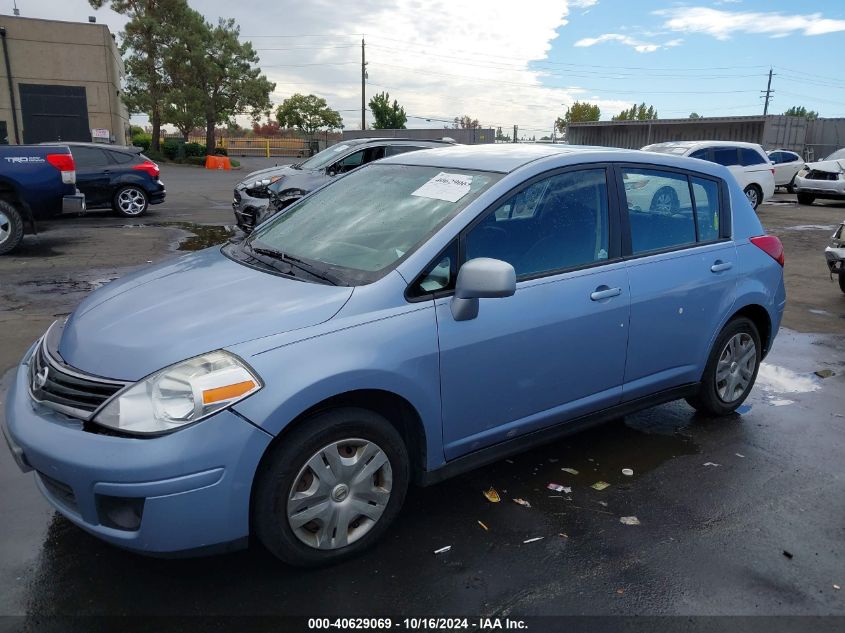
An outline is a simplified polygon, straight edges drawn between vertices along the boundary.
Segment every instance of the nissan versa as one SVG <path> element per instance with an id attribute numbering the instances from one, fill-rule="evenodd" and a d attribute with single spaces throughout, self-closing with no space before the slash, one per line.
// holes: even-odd
<path id="1" fill-rule="evenodd" d="M 653 153 L 553 146 L 487 145 L 416 151 L 367 165 L 305 197 L 240 243 L 211 248 L 137 272 L 94 292 L 65 320 L 57 321 L 26 353 L 6 402 L 7 437 L 20 467 L 34 470 L 38 487 L 55 508 L 78 526 L 117 546 L 148 553 L 205 551 L 244 544 L 251 535 L 280 559 L 296 565 L 320 565 L 352 556 L 380 539 L 400 511 L 409 483 L 429 484 L 610 417 L 682 397 L 708 416 L 731 414 L 745 399 L 778 330 L 785 303 L 782 248 L 777 238 L 766 236 L 744 193 L 725 167 L 700 160 Z M 678 192 L 679 206 L 670 211 L 627 201 L 644 183 L 650 190 L 665 185 Z"/>

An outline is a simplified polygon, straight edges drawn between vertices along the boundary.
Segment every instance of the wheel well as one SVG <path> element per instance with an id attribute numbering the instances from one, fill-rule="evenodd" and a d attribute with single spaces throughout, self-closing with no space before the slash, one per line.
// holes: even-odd
<path id="1" fill-rule="evenodd" d="M 771 339 L 771 321 L 767 311 L 761 306 L 757 304 L 753 304 L 744 307 L 735 313 L 730 320 L 740 317 L 745 317 L 751 320 L 757 328 L 761 339 L 762 348 L 762 356 L 765 357 L 769 350 Z"/>
<path id="2" fill-rule="evenodd" d="M 15 187 L 9 183 L 4 181 L 0 180 L 0 199 L 8 202 L 13 203 L 19 202 L 19 196 L 17 191 Z"/>
<path id="3" fill-rule="evenodd" d="M 343 407 L 356 407 L 370 410 L 384 417 L 399 431 L 407 448 L 411 464 L 412 480 L 418 481 L 426 468 L 426 439 L 422 421 L 416 409 L 404 398 L 392 392 L 372 389 L 374 390 L 358 390 L 342 393 L 326 399 L 304 411 L 293 420 L 279 433 L 265 452 L 265 457 L 277 442 L 284 441 L 285 436 L 306 419 L 320 412 Z"/>

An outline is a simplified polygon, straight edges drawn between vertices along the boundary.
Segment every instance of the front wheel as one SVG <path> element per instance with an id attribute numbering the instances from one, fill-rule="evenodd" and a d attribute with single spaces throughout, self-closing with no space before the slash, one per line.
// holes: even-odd
<path id="1" fill-rule="evenodd" d="M 147 193 L 141 188 L 133 185 L 120 188 L 114 195 L 112 206 L 115 212 L 125 217 L 136 217 L 145 213 L 149 203 Z"/>
<path id="2" fill-rule="evenodd" d="M 758 331 L 753 322 L 745 317 L 740 317 L 728 323 L 716 339 L 702 377 L 698 393 L 694 396 L 687 398 L 687 402 L 698 411 L 714 416 L 724 416 L 734 412 L 745 401 L 753 386 L 757 375 L 762 354 L 762 348 Z"/>
<path id="3" fill-rule="evenodd" d="M 762 200 L 762 193 L 760 189 L 757 185 L 752 184 L 747 186 L 744 190 L 746 196 L 753 209 L 756 210 L 760 204 Z"/>
<path id="4" fill-rule="evenodd" d="M 20 244 L 23 239 L 23 221 L 20 214 L 15 207 L 8 202 L 0 200 L 0 255 L 8 253 L 15 249 Z"/>
<path id="5" fill-rule="evenodd" d="M 356 555 L 379 540 L 400 511 L 411 478 L 407 450 L 399 433 L 385 418 L 369 410 L 348 407 L 327 411 L 311 417 L 281 439 L 266 457 L 256 478 L 253 499 L 253 525 L 257 537 L 268 550 L 284 562 L 297 566 L 310 567 L 332 564 Z"/>
<path id="6" fill-rule="evenodd" d="M 800 191 L 797 195 L 797 199 L 799 204 L 806 205 L 811 205 L 815 200 L 815 196 L 811 194 L 805 193 L 800 193 Z"/>

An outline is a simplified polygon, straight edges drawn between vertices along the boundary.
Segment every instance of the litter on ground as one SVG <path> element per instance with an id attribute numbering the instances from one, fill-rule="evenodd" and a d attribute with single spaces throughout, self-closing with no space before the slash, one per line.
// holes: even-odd
<path id="1" fill-rule="evenodd" d="M 545 537 L 532 537 L 522 542 L 525 544 L 532 543 L 543 539 Z"/>
<path id="2" fill-rule="evenodd" d="M 590 487 L 596 490 L 601 491 L 609 487 L 611 485 L 608 483 L 603 481 L 599 481 L 595 483 Z"/>
<path id="3" fill-rule="evenodd" d="M 621 472 L 622 472 L 623 475 L 628 476 L 633 476 L 634 472 L 632 469 L 628 468 L 623 468 Z"/>
<path id="4" fill-rule="evenodd" d="M 521 498 L 514 498 L 513 501 L 518 504 L 528 508 L 532 507 L 531 506 L 531 504 L 527 501 Z"/>
<path id="5" fill-rule="evenodd" d="M 841 588 L 841 586 L 837 584 L 833 584 L 833 588 L 836 590 L 840 590 Z"/>
<path id="6" fill-rule="evenodd" d="M 633 526 L 640 525 L 639 519 L 635 516 L 624 516 L 620 518 L 620 522 L 626 525 Z"/>
<path id="7" fill-rule="evenodd" d="M 561 470 L 570 474 L 574 475 L 578 475 L 579 471 L 575 469 L 566 467 L 562 468 L 561 469 Z"/>
<path id="8" fill-rule="evenodd" d="M 784 551 L 782 552 L 785 557 L 789 559 L 792 559 L 794 555 L 790 552 L 786 550 L 782 550 Z"/>
<path id="9" fill-rule="evenodd" d="M 736 456 L 742 458 L 746 457 L 744 455 L 739 453 L 735 453 Z"/>
<path id="10" fill-rule="evenodd" d="M 557 483 L 552 482 L 547 484 L 547 488 L 556 492 L 562 492 L 566 494 L 571 494 L 571 487 L 564 486 Z"/>
<path id="11" fill-rule="evenodd" d="M 489 531 L 489 529 L 482 521 L 478 520 L 477 523 L 478 521 L 479 526 L 485 530 L 485 531 Z"/>
<path id="12" fill-rule="evenodd" d="M 821 369 L 823 370 L 818 370 L 814 372 L 816 376 L 817 376 L 824 379 L 825 378 L 831 377 L 835 375 L 835 371 L 828 369 Z"/>
<path id="13" fill-rule="evenodd" d="M 712 462 L 706 462 L 702 465 L 706 467 L 710 466 L 715 467 L 721 466 L 719 464 Z"/>
<path id="14" fill-rule="evenodd" d="M 441 548 L 434 551 L 434 554 L 440 554 L 445 553 L 451 550 L 451 546 L 446 546 Z"/>
<path id="15" fill-rule="evenodd" d="M 492 487 L 487 490 L 483 492 L 484 495 L 487 500 L 493 503 L 498 503 L 501 499 L 498 492 Z"/>

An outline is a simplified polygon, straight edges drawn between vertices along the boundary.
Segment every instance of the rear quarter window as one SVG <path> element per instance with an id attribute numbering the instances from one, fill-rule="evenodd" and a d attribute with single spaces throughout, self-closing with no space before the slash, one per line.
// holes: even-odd
<path id="1" fill-rule="evenodd" d="M 740 165 L 745 166 L 750 166 L 767 164 L 768 160 L 764 156 L 754 149 L 750 148 L 739 148 Z"/>
<path id="2" fill-rule="evenodd" d="M 107 153 L 114 162 L 118 164 L 127 164 L 133 161 L 134 156 L 126 153 L 113 151 L 108 151 Z"/>

